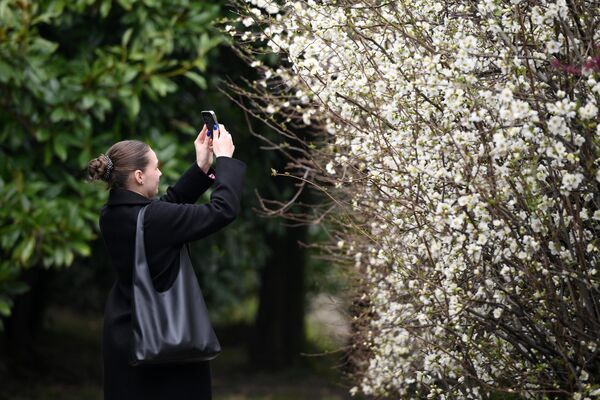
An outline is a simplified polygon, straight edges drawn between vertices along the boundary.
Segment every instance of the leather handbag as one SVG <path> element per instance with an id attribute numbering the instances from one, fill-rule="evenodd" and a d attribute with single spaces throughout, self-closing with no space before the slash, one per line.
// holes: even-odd
<path id="1" fill-rule="evenodd" d="M 143 225 L 146 205 L 140 211 L 137 218 L 135 252 L 133 275 L 132 319 L 133 341 L 129 364 L 133 366 L 153 364 L 178 364 L 211 360 L 220 353 L 221 347 L 212 327 L 202 293 L 192 266 L 187 245 L 182 245 L 180 252 L 179 272 L 172 286 L 164 292 L 158 292 L 154 287 L 149 270 L 145 250 Z"/>

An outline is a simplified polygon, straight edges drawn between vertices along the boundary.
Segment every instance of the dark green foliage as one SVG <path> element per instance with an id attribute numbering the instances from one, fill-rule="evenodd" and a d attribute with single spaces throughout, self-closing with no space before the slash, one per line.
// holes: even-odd
<path id="1" fill-rule="evenodd" d="M 30 1 L 0 0 L 0 316 L 9 316 L 14 296 L 27 290 L 26 286 L 18 283 L 19 271 L 28 268 L 65 268 L 72 264 L 76 256 L 90 256 L 90 241 L 97 238 L 98 212 L 106 197 L 101 185 L 84 184 L 87 162 L 118 140 L 136 138 L 150 142 L 165 165 L 165 181 L 169 182 L 193 161 L 193 142 L 198 126 L 185 115 L 195 113 L 198 105 L 185 114 L 185 104 L 193 101 L 193 93 L 207 87 L 205 74 L 209 52 L 224 40 L 211 28 L 220 11 L 220 5 L 186 0 L 103 1 L 77 0 Z"/>

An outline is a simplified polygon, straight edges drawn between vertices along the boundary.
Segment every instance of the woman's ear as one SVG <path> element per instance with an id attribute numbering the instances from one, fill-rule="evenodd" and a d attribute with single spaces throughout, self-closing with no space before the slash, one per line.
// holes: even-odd
<path id="1" fill-rule="evenodd" d="M 143 172 L 140 170 L 135 170 L 134 172 L 134 176 L 135 180 L 138 184 L 143 184 Z"/>

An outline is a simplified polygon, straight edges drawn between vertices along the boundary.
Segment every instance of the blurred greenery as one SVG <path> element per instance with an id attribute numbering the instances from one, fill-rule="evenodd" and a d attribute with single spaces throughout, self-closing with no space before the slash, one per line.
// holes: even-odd
<path id="1" fill-rule="evenodd" d="M 98 211 L 106 196 L 99 186 L 82 184 L 87 162 L 118 140 L 134 137 L 150 142 L 165 163 L 166 176 L 172 178 L 188 165 L 181 153 L 189 154 L 189 146 L 183 147 L 181 142 L 192 143 L 195 131 L 189 120 L 176 111 L 182 104 L 173 94 L 183 85 L 194 90 L 206 89 L 207 54 L 222 42 L 223 38 L 213 30 L 211 23 L 220 13 L 220 5 L 185 0 L 103 1 L 85 0 L 59 0 L 31 1 L 0 0 L 0 204 L 0 316 L 10 315 L 14 296 L 27 290 L 27 285 L 18 282 L 20 270 L 32 268 L 61 269 L 71 266 L 77 256 L 88 257 L 91 253 L 90 242 L 97 237 Z"/>

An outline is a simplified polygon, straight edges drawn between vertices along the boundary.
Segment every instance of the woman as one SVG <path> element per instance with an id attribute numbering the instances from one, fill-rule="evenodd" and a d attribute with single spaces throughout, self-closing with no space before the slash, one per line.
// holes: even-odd
<path id="1" fill-rule="evenodd" d="M 147 144 L 134 140 L 121 141 L 113 145 L 106 154 L 90 161 L 88 167 L 89 178 L 105 180 L 110 190 L 108 200 L 100 215 L 100 229 L 112 264 L 116 271 L 116 281 L 109 293 L 106 305 L 102 341 L 104 369 L 104 400 L 148 400 L 157 399 L 198 400 L 211 399 L 211 376 L 208 362 L 170 366 L 129 366 L 128 359 L 130 353 L 132 332 L 131 319 L 132 274 L 137 215 L 142 206 L 148 205 L 144 222 L 144 240 L 151 277 L 157 291 L 167 290 L 175 280 L 179 269 L 179 249 L 184 243 L 200 239 L 224 227 L 233 221 L 238 213 L 246 165 L 232 156 L 235 148 L 230 133 L 222 125 L 214 127 L 212 138 L 208 137 L 206 125 L 195 140 L 196 161 L 160 199 L 152 199 L 157 194 L 161 173 L 157 156 Z M 193 204 L 214 182 L 214 189 L 208 204 L 198 205 Z M 216 159 L 216 168 L 212 170 L 213 152 Z"/>

